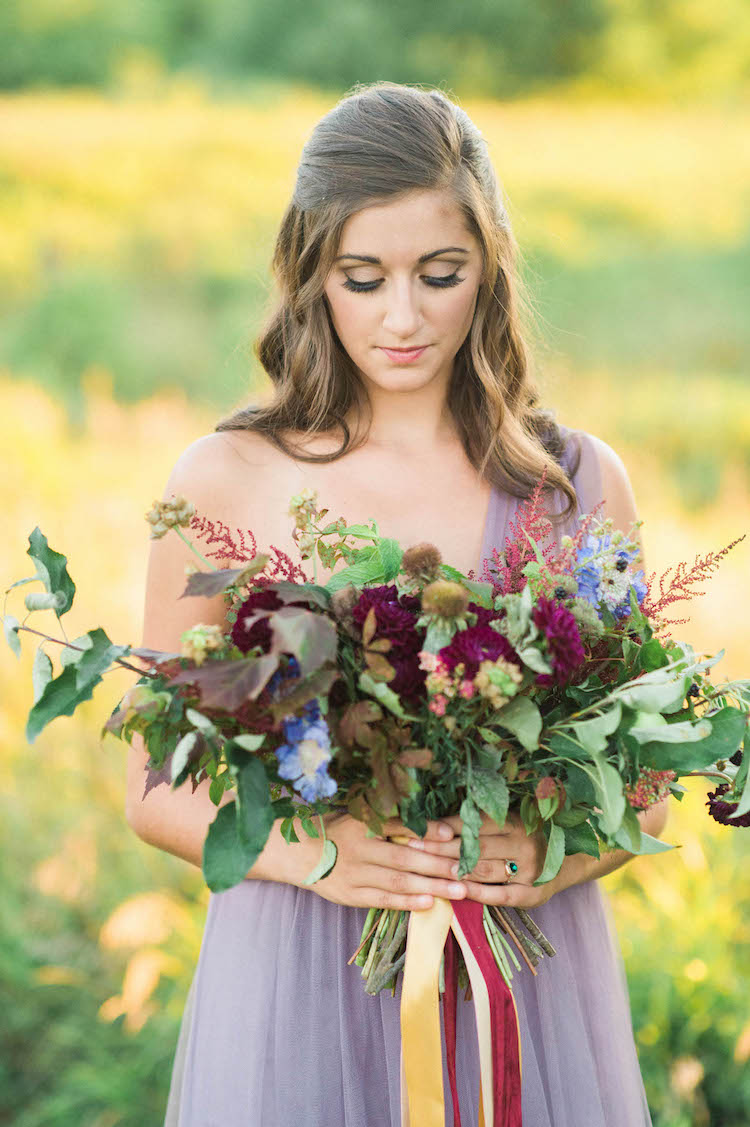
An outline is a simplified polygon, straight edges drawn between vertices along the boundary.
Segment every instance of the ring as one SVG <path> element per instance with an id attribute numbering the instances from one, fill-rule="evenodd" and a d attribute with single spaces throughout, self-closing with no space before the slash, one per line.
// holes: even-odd
<path id="1" fill-rule="evenodd" d="M 517 873 L 518 871 L 518 866 L 516 862 L 511 860 L 506 859 L 504 863 L 507 880 L 506 883 L 510 882 Z"/>

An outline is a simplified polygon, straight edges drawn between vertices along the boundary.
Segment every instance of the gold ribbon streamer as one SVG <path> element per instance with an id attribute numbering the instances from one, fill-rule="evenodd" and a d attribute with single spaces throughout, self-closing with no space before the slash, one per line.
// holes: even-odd
<path id="1" fill-rule="evenodd" d="M 406 1081 L 409 1120 L 401 1127 L 445 1127 L 445 1111 L 442 1064 L 442 1040 L 439 1004 L 439 971 L 446 940 L 454 917 L 452 903 L 446 899 L 436 896 L 430 909 L 410 912 L 402 987 L 401 1006 L 402 1078 Z"/>
<path id="2" fill-rule="evenodd" d="M 431 908 L 410 913 L 401 997 L 401 1127 L 445 1127 L 445 1104 L 443 1084 L 442 1043 L 439 1002 L 439 970 L 448 932 L 452 929 L 461 948 L 469 975 L 475 1007 L 480 1059 L 480 1089 L 478 1127 L 493 1127 L 492 1048 L 489 997 L 483 975 L 449 900 L 436 897 Z"/>

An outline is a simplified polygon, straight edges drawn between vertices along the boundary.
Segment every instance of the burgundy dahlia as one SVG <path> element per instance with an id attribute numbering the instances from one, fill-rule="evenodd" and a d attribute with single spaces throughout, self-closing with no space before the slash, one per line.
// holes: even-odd
<path id="1" fill-rule="evenodd" d="M 707 793 L 707 805 L 709 809 L 709 814 L 719 823 L 735 827 L 750 827 L 750 811 L 737 818 L 731 816 L 736 812 L 738 803 L 724 801 L 723 797 L 729 789 L 729 785 L 725 783 L 718 786 L 716 791 Z"/>
<path id="2" fill-rule="evenodd" d="M 374 608 L 376 620 L 375 638 L 386 638 L 392 645 L 385 656 L 397 672 L 388 683 L 390 688 L 409 703 L 415 702 L 425 695 L 426 671 L 421 669 L 418 655 L 424 639 L 424 629 L 415 627 L 421 608 L 418 597 L 404 594 L 400 596 L 395 585 L 382 585 L 364 589 L 352 610 L 352 617 L 361 630 L 370 608 Z"/>
<path id="3" fill-rule="evenodd" d="M 237 617 L 232 629 L 232 639 L 235 645 L 245 654 L 254 647 L 260 646 L 263 653 L 268 653 L 271 647 L 272 639 L 271 628 L 266 618 L 259 619 L 247 627 L 244 620 L 260 611 L 279 609 L 283 604 L 274 591 L 268 590 L 262 590 L 250 594 L 238 610 Z"/>
<path id="4" fill-rule="evenodd" d="M 573 673 L 585 660 L 585 652 L 576 621 L 572 613 L 556 601 L 540 596 L 532 615 L 534 624 L 544 633 L 547 643 L 548 652 L 553 669 L 553 674 L 540 674 L 537 678 L 537 684 L 547 686 L 554 684 L 563 684 L 568 681 Z"/>
<path id="5" fill-rule="evenodd" d="M 478 624 L 456 633 L 450 643 L 439 651 L 439 656 L 451 671 L 461 662 L 465 667 L 464 678 L 471 679 L 476 674 L 482 661 L 487 660 L 493 661 L 500 657 L 515 663 L 521 665 L 518 655 L 506 637 L 488 625 Z"/>

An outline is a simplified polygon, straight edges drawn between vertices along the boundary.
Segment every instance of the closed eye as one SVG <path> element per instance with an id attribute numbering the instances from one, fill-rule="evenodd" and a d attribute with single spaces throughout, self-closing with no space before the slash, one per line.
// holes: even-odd
<path id="1" fill-rule="evenodd" d="M 422 279 L 427 285 L 437 288 L 451 287 L 460 284 L 464 279 L 458 277 L 457 271 L 445 276 L 423 276 Z M 372 292 L 381 285 L 382 279 L 369 282 L 358 282 L 351 278 L 347 275 L 346 280 L 342 283 L 345 288 L 353 292 L 362 293 Z"/>

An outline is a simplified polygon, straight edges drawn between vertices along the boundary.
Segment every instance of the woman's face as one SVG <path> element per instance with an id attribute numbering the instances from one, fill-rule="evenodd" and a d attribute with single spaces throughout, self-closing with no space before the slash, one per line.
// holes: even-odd
<path id="1" fill-rule="evenodd" d="M 479 241 L 468 230 L 459 207 L 446 191 L 416 190 L 395 201 L 367 207 L 349 217 L 343 229 L 337 259 L 327 279 L 324 291 L 337 336 L 367 384 L 384 390 L 411 391 L 441 380 L 447 388 L 455 356 L 470 330 L 482 273 L 482 255 Z"/>

